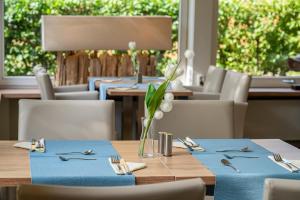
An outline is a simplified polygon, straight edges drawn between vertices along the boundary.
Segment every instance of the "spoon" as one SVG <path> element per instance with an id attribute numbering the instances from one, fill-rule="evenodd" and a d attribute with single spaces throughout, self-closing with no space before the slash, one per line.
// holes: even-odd
<path id="1" fill-rule="evenodd" d="M 63 161 L 68 161 L 72 159 L 85 160 L 96 160 L 96 158 L 84 158 L 74 157 L 70 157 L 66 158 L 68 157 L 59 156 L 59 159 Z"/>
<path id="2" fill-rule="evenodd" d="M 231 162 L 225 159 L 222 159 L 221 162 L 223 165 L 230 167 L 236 171 L 238 173 L 241 171 L 239 170 L 232 165 Z"/>
<path id="3" fill-rule="evenodd" d="M 61 155 L 76 154 L 89 155 L 93 155 L 96 153 L 91 149 L 87 150 L 86 150 L 82 152 L 72 152 L 60 153 L 56 153 L 56 155 Z"/>
<path id="4" fill-rule="evenodd" d="M 228 159 L 239 158 L 237 157 L 242 158 L 258 158 L 260 157 L 252 156 L 231 156 L 227 154 L 223 154 L 225 158 L 226 157 Z"/>
<path id="5" fill-rule="evenodd" d="M 252 150 L 251 150 L 246 146 L 246 147 L 241 148 L 243 149 L 234 149 L 220 150 L 215 151 L 217 152 L 252 152 Z"/>

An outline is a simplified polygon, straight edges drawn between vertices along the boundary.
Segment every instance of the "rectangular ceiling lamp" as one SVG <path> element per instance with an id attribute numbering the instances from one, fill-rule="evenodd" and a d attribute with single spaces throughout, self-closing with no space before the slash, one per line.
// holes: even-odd
<path id="1" fill-rule="evenodd" d="M 172 22 L 171 17 L 165 16 L 135 16 L 131 17 L 123 16 L 48 16 L 42 16 L 42 49 L 46 51 L 58 51 L 81 50 L 128 50 L 128 41 L 135 41 L 138 49 L 149 50 L 167 50 L 172 48 L 172 43 L 171 39 L 172 31 Z"/>

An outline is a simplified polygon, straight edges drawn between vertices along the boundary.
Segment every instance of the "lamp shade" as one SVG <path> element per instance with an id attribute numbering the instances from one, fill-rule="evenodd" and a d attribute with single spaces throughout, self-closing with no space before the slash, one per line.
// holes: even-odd
<path id="1" fill-rule="evenodd" d="M 124 50 L 128 49 L 128 42 L 135 41 L 137 49 L 148 50 L 167 50 L 172 48 L 171 33 L 172 21 L 170 17 L 166 16 L 135 16 L 131 17 L 125 16 L 42 16 L 42 49 L 46 51 L 57 51 L 80 50 Z"/>

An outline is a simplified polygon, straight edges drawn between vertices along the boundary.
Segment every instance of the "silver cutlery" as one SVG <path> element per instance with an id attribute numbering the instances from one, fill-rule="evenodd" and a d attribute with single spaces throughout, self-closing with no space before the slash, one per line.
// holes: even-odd
<path id="1" fill-rule="evenodd" d="M 296 170 L 297 172 L 298 171 L 300 170 L 299 167 L 298 167 L 292 163 L 284 160 L 281 156 L 280 154 L 273 153 L 273 157 L 276 162 L 279 162 L 284 164 L 293 171 L 295 170 L 293 170 L 293 166 Z"/>
<path id="2" fill-rule="evenodd" d="M 215 151 L 217 152 L 252 152 L 252 150 L 250 150 L 247 146 L 245 147 L 244 147 L 240 149 L 232 149 L 220 150 Z"/>
<path id="3" fill-rule="evenodd" d="M 228 159 L 241 158 L 260 158 L 256 156 L 243 156 L 237 155 L 231 156 L 227 154 L 223 154 L 225 158 L 226 157 Z"/>
<path id="4" fill-rule="evenodd" d="M 89 155 L 93 155 L 96 153 L 91 149 L 87 150 L 86 150 L 82 152 L 70 152 L 60 153 L 56 153 L 56 155 L 63 155 L 76 154 Z"/>
<path id="5" fill-rule="evenodd" d="M 187 147 L 190 151 L 194 151 L 195 150 L 191 147 L 193 146 L 188 145 L 185 141 L 180 138 L 177 138 L 177 140 L 178 140 Z"/>
<path id="6" fill-rule="evenodd" d="M 231 162 L 225 159 L 222 159 L 221 162 L 223 165 L 230 167 L 236 171 L 238 173 L 240 173 L 240 170 L 234 167 L 231 163 Z"/>
<path id="7" fill-rule="evenodd" d="M 111 161 L 112 163 L 117 165 L 118 169 L 122 171 L 127 174 L 131 175 L 132 173 L 124 159 L 123 159 L 118 156 L 111 156 Z"/>
<path id="8" fill-rule="evenodd" d="M 72 159 L 74 159 L 77 160 L 75 159 L 80 160 L 98 160 L 95 158 L 87 158 L 73 157 L 67 157 L 59 156 L 59 159 L 63 161 L 68 161 Z"/>

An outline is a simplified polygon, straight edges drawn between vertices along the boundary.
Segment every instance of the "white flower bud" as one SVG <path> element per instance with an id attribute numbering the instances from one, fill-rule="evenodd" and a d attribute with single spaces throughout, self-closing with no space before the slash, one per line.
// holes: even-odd
<path id="1" fill-rule="evenodd" d="M 179 90 L 183 88 L 183 85 L 181 81 L 179 80 L 175 80 L 171 82 L 172 89 L 177 90 Z"/>
<path id="2" fill-rule="evenodd" d="M 194 52 L 191 50 L 186 50 L 184 54 L 187 59 L 192 59 L 194 56 Z"/>
<path id="3" fill-rule="evenodd" d="M 148 118 L 145 118 L 143 122 L 144 127 L 146 127 L 148 122 Z"/>
<path id="4" fill-rule="evenodd" d="M 171 102 L 166 101 L 162 102 L 162 104 L 160 105 L 160 109 L 164 112 L 170 112 L 172 110 L 172 106 L 173 107 Z"/>
<path id="5" fill-rule="evenodd" d="M 164 96 L 164 100 L 166 101 L 170 101 L 174 100 L 174 95 L 171 93 L 166 93 Z"/>
<path id="6" fill-rule="evenodd" d="M 164 74 L 166 76 L 164 77 L 168 79 L 171 78 L 172 74 L 173 74 L 172 70 L 168 69 L 167 68 Z"/>
<path id="7" fill-rule="evenodd" d="M 154 115 L 154 118 L 158 120 L 162 119 L 163 117 L 163 112 L 159 110 L 157 110 Z"/>
<path id="8" fill-rule="evenodd" d="M 128 44 L 129 49 L 132 50 L 136 49 L 136 42 L 134 41 L 130 41 Z"/>

